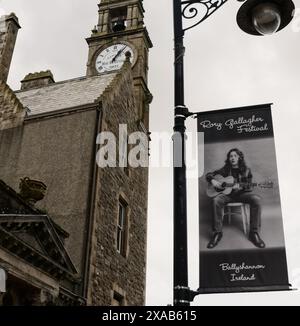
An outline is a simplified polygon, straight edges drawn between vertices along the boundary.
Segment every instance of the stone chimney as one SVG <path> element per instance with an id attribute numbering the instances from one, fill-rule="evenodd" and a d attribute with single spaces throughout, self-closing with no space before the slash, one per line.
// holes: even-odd
<path id="1" fill-rule="evenodd" d="M 6 82 L 8 77 L 11 62 L 17 37 L 18 31 L 21 28 L 19 24 L 17 16 L 13 12 L 11 15 L 5 16 L 0 17 L 0 81 Z"/>
<path id="2" fill-rule="evenodd" d="M 53 75 L 51 71 L 47 70 L 48 71 L 44 71 L 33 73 L 28 74 L 21 82 L 21 90 L 27 90 L 37 88 L 39 88 L 55 83 Z"/>

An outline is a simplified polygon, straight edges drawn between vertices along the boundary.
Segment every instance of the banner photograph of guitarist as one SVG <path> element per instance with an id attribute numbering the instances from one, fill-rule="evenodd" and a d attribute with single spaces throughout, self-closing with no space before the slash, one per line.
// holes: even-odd
<path id="1" fill-rule="evenodd" d="M 198 116 L 198 188 L 199 196 L 198 200 L 199 218 L 199 292 L 204 293 L 217 293 L 240 292 L 258 289 L 265 290 L 266 287 L 282 286 L 286 288 L 288 283 L 283 218 L 284 213 L 281 204 L 281 200 L 271 108 L 271 103 L 262 105 L 223 109 L 214 111 L 200 112 Z"/>
<path id="2" fill-rule="evenodd" d="M 223 229 L 224 211 L 226 206 L 231 203 L 240 203 L 249 205 L 250 211 L 250 221 L 249 240 L 257 247 L 261 249 L 265 248 L 266 246 L 260 235 L 262 208 L 261 197 L 254 192 L 254 187 L 259 185 L 254 183 L 253 182 L 253 176 L 250 167 L 247 166 L 243 152 L 237 148 L 233 148 L 226 155 L 225 165 L 220 169 L 206 174 L 206 179 L 208 183 L 207 195 L 211 198 L 213 211 L 212 232 L 210 240 L 207 246 L 208 249 L 212 249 L 218 245 L 223 235 Z"/>

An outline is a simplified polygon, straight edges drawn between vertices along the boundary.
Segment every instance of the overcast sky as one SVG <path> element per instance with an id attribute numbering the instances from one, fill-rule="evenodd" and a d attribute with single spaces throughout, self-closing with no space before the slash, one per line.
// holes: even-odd
<path id="1" fill-rule="evenodd" d="M 300 160 L 299 132 L 300 120 L 300 21 L 299 17 L 287 28 L 274 36 L 266 37 L 256 37 L 247 35 L 238 29 L 235 19 L 240 3 L 236 1 L 229 1 L 221 9 L 201 25 L 187 33 L 185 40 L 186 52 L 186 104 L 192 112 L 198 111 L 274 102 L 273 115 L 282 204 L 290 278 L 294 287 L 300 287 L 300 226 L 298 186 L 300 182 L 299 164 Z M 57 82 L 58 81 L 85 75 L 88 49 L 85 39 L 97 21 L 97 5 L 100 0 L 0 0 L 0 11 L 4 13 L 15 12 L 19 18 L 21 26 L 10 73 L 9 83 L 14 90 L 20 87 L 19 81 L 30 72 L 51 69 Z M 151 168 L 150 173 L 148 239 L 147 299 L 147 305 L 166 305 L 172 302 L 172 256 L 172 168 Z M 151 106 L 151 131 L 172 132 L 173 120 L 173 67 L 172 0 L 144 0 L 146 12 L 145 21 L 154 45 L 150 55 L 150 72 L 149 87 L 154 96 L 154 100 Z M 207 295 L 196 298 L 194 305 L 298 305 L 300 301 L 299 291 L 288 292 L 214 295 Z M 194 175 L 188 182 L 189 256 L 189 265 L 190 287 L 194 290 L 198 288 L 198 233 L 197 179 Z M 188 131 L 196 133 L 196 121 L 192 120 L 188 122 Z M 296 6 L 300 0 L 295 0 Z"/>

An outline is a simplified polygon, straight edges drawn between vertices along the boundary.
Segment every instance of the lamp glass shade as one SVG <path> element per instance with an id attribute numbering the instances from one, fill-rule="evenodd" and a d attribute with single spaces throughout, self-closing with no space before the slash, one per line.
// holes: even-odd
<path id="1" fill-rule="evenodd" d="M 279 31 L 285 28 L 292 20 L 294 16 L 295 12 L 295 6 L 293 0 L 248 0 L 243 2 L 243 4 L 239 10 L 237 16 L 237 22 L 239 27 L 245 32 L 252 35 L 257 35 L 259 36 L 271 34 Z"/>
<path id="2" fill-rule="evenodd" d="M 276 4 L 270 2 L 267 2 L 259 4 L 257 6 L 253 8 L 252 19 L 253 25 L 257 32 L 262 35 L 268 35 L 276 33 L 279 29 L 281 25 L 281 14 L 280 10 Z"/>

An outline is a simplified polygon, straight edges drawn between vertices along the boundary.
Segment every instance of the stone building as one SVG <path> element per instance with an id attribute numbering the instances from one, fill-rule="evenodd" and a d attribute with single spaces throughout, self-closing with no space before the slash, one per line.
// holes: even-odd
<path id="1" fill-rule="evenodd" d="M 148 64 L 148 53 L 152 44 L 143 22 L 144 12 L 142 0 L 102 0 L 99 5 L 99 20 L 87 42 L 89 51 L 86 76 L 64 81 L 56 82 L 51 70 L 28 74 L 21 82 L 21 89 L 13 92 L 6 82 L 19 26 L 18 18 L 13 14 L 1 18 L 0 27 L 0 225 L 0 270 L 6 274 L 6 292 L 0 294 L 2 305 L 143 305 L 145 298 L 148 168 L 140 167 L 120 166 L 127 153 L 127 139 L 119 135 L 119 124 L 127 125 L 128 134 L 138 131 L 149 136 L 149 107 L 152 97 L 147 86 Z M 97 136 L 104 131 L 113 132 L 118 141 L 117 151 L 122 148 L 121 155 L 117 159 L 117 167 L 100 168 L 97 162 L 97 154 L 101 145 L 96 142 Z"/>

